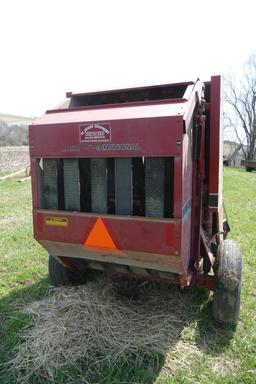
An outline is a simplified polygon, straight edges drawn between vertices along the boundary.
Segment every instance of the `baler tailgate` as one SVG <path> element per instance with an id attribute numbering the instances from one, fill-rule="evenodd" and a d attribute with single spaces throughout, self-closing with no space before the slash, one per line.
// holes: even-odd
<path id="1" fill-rule="evenodd" d="M 35 233 L 37 233 L 37 239 L 51 254 L 58 255 L 57 249 L 62 256 L 75 257 L 106 262 L 113 262 L 117 264 L 125 264 L 133 266 L 149 268 L 161 271 L 165 271 L 182 274 L 184 271 L 182 259 L 179 254 L 180 244 L 180 229 L 181 223 L 179 220 L 153 219 L 146 218 L 103 215 L 99 216 L 94 214 L 65 212 L 61 211 L 43 210 L 37 210 L 35 213 Z M 62 223 L 66 223 L 65 227 Z"/>

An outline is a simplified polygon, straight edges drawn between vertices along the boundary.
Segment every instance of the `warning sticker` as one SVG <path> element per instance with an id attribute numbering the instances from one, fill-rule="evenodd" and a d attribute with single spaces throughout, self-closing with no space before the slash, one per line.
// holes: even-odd
<path id="1" fill-rule="evenodd" d="M 69 223 L 67 218 L 53 217 L 45 217 L 45 223 L 46 225 L 55 226 L 66 227 L 70 224 Z"/>
<path id="2" fill-rule="evenodd" d="M 106 227 L 102 220 L 103 219 L 98 218 L 95 223 L 89 235 L 84 244 L 86 246 L 92 247 L 96 247 L 112 249 L 117 249 L 117 248 Z"/>
<path id="3" fill-rule="evenodd" d="M 84 124 L 79 126 L 80 142 L 106 142 L 111 140 L 111 124 L 109 123 L 92 123 L 88 124 Z"/>

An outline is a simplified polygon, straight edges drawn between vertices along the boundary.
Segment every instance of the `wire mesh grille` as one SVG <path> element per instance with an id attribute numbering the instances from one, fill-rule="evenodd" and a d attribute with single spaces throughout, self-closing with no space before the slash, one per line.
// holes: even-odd
<path id="1" fill-rule="evenodd" d="M 136 158 L 100 158 L 60 159 L 43 159 L 43 169 L 38 173 L 42 179 L 38 181 L 42 186 L 41 208 L 52 209 L 64 209 L 68 211 L 74 211 L 91 212 L 101 214 L 109 214 L 143 216 L 150 217 L 173 217 L 173 171 L 174 163 L 173 158 L 145 157 Z"/>
<path id="2" fill-rule="evenodd" d="M 164 217 L 164 158 L 146 158 L 145 161 L 145 205 L 146 216 L 151 217 Z"/>

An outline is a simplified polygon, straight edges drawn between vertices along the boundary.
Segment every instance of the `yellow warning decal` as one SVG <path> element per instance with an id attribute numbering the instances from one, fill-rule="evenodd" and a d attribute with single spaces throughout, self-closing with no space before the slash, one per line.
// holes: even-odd
<path id="1" fill-rule="evenodd" d="M 70 224 L 69 223 L 67 218 L 53 217 L 45 217 L 45 224 L 48 225 L 55 226 L 66 227 Z"/>

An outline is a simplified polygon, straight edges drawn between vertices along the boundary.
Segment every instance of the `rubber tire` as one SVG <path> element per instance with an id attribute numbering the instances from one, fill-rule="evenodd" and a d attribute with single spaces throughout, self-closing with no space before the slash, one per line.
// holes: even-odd
<path id="1" fill-rule="evenodd" d="M 238 321 L 240 309 L 241 278 L 242 274 L 242 255 L 239 247 L 233 240 L 223 240 L 218 247 L 216 263 L 217 261 L 217 271 L 216 286 L 214 291 L 213 304 L 213 316 L 218 323 L 229 325 L 236 325 Z"/>
<path id="2" fill-rule="evenodd" d="M 85 271 L 82 271 L 72 272 L 59 262 L 57 258 L 56 258 L 51 255 L 49 255 L 48 263 L 48 267 L 49 275 L 52 285 L 58 287 L 58 286 L 73 285 L 81 285 L 85 283 L 86 281 L 86 275 Z"/>

